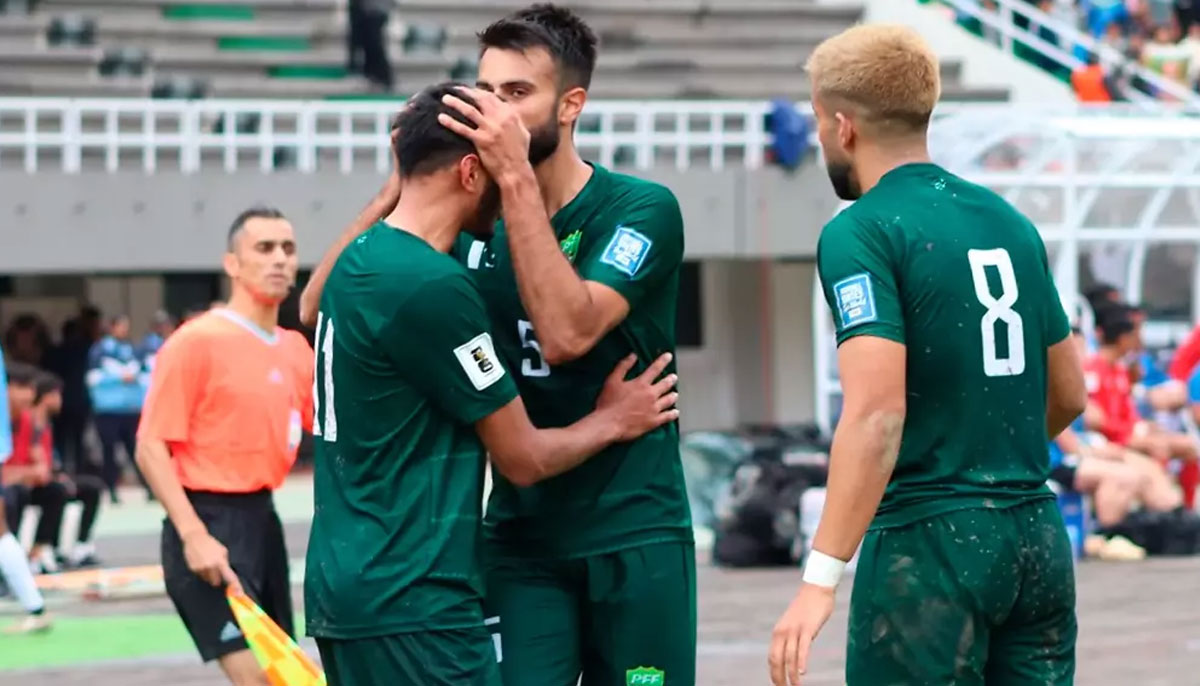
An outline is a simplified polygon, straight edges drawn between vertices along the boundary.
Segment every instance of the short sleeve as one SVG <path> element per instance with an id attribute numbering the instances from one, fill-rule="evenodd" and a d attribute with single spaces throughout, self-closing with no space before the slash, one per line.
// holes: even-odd
<path id="1" fill-rule="evenodd" d="M 435 278 L 423 285 L 400 306 L 382 340 L 390 355 L 419 390 L 444 412 L 463 424 L 472 424 L 501 408 L 517 397 L 516 386 L 497 355 L 485 306 L 466 272 L 455 273 Z"/>
<path id="2" fill-rule="evenodd" d="M 861 222 L 843 212 L 832 220 L 822 232 L 818 246 L 818 270 L 825 298 L 833 313 L 838 345 L 855 336 L 876 336 L 901 343 L 905 343 L 905 330 L 892 250 L 882 232 L 873 232 Z"/>
<path id="3" fill-rule="evenodd" d="M 648 294 L 659 288 L 669 277 L 677 272 L 683 260 L 684 236 L 682 216 L 678 202 L 672 193 L 664 187 L 653 185 L 633 196 L 618 214 L 612 228 L 592 242 L 586 254 L 581 254 L 578 268 L 581 278 L 608 286 L 620 293 L 633 308 Z"/>
<path id="4" fill-rule="evenodd" d="M 188 440 L 191 420 L 207 374 L 208 362 L 208 352 L 201 338 L 187 332 L 178 332 L 165 343 L 157 355 L 138 429 L 138 439 L 143 440 L 160 440 L 170 442 L 183 442 Z"/>

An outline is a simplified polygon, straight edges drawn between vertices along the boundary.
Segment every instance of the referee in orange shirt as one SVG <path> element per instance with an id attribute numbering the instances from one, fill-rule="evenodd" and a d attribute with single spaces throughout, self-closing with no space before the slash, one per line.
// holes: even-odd
<path id="1" fill-rule="evenodd" d="M 235 686 L 266 686 L 266 678 L 250 650 L 224 597 L 223 585 L 248 594 L 290 635 L 294 635 L 287 552 L 281 523 L 273 507 L 272 490 L 280 486 L 293 464 L 302 433 L 312 422 L 313 352 L 303 335 L 277 327 L 278 308 L 293 286 L 298 266 L 293 228 L 277 210 L 257 208 L 244 211 L 231 226 L 223 266 L 233 285 L 228 306 L 213 309 L 185 324 L 167 340 L 157 356 L 138 432 L 137 463 L 167 513 L 161 539 L 161 557 L 167 590 L 204 661 L 217 660 Z"/>

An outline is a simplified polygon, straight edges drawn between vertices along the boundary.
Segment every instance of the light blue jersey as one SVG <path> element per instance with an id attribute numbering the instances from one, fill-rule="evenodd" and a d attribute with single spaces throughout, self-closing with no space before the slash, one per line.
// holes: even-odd
<path id="1" fill-rule="evenodd" d="M 10 413 L 7 389 L 7 377 L 4 362 L 3 352 L 0 348 L 0 463 L 5 462 L 11 455 L 13 450 Z"/>
<path id="2" fill-rule="evenodd" d="M 94 345 L 89 352 L 89 365 L 86 379 L 95 412 L 99 414 L 140 414 L 144 392 L 140 377 L 144 368 L 133 343 L 106 336 Z"/>

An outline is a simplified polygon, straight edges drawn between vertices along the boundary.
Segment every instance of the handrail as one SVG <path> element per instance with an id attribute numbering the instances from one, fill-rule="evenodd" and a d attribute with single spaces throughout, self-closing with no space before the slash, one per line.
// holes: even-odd
<path id="1" fill-rule="evenodd" d="M 1063 23 L 1056 18 L 1021 0 L 994 0 L 1001 12 L 993 13 L 983 10 L 975 0 L 939 0 L 955 9 L 976 19 L 1001 33 L 1002 46 L 1006 52 L 1012 52 L 1012 41 L 1015 39 L 1040 51 L 1060 64 L 1074 69 L 1084 64 L 1070 52 L 1047 42 L 1034 32 L 1016 25 L 1015 16 L 1020 15 L 1028 18 L 1030 22 L 1050 29 L 1064 42 L 1080 46 L 1100 56 L 1103 62 L 1110 65 L 1120 65 L 1125 73 L 1136 77 L 1158 90 L 1174 97 L 1191 108 L 1200 108 L 1200 96 L 1183 85 L 1162 76 L 1129 59 L 1114 48 L 1099 42 L 1076 27 Z M 1130 95 L 1142 102 L 1154 100 L 1149 95 L 1131 87 Z"/>

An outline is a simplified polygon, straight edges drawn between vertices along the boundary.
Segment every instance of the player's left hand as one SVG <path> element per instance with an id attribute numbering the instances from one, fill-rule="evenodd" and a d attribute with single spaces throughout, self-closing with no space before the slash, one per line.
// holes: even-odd
<path id="1" fill-rule="evenodd" d="M 801 678 L 806 673 L 809 653 L 813 641 L 833 612 L 835 597 L 835 589 L 802 582 L 801 588 L 773 630 L 769 655 L 769 663 L 771 679 L 774 686 L 798 686 L 802 683 Z"/>
<path id="2" fill-rule="evenodd" d="M 453 95 L 444 95 L 442 103 L 458 112 L 475 125 L 473 128 L 444 113 L 437 117 L 441 125 L 473 142 L 484 166 L 494 177 L 502 177 L 507 173 L 528 165 L 530 134 L 522 122 L 516 108 L 491 92 L 466 87 L 458 89 L 474 99 L 478 108 Z"/>

